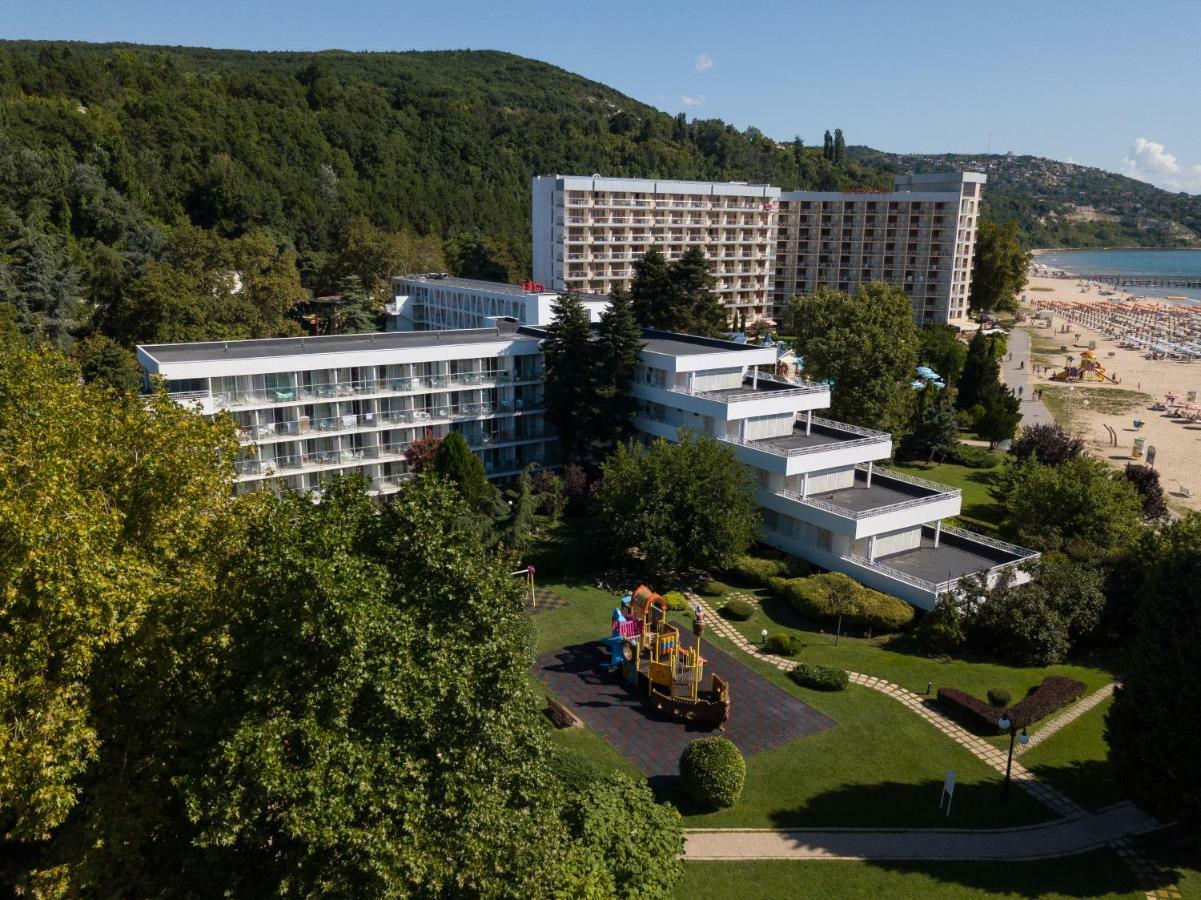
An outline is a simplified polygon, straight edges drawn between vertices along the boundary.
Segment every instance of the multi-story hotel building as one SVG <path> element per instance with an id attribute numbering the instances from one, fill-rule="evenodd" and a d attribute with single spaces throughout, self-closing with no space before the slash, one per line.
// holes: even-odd
<path id="1" fill-rule="evenodd" d="M 852 292 L 863 282 L 881 281 L 901 287 L 911 296 L 916 322 L 965 325 L 983 173 L 962 173 L 896 176 L 893 192 L 787 192 L 765 185 L 543 175 L 532 179 L 533 277 L 554 290 L 606 292 L 632 279 L 632 262 L 653 246 L 675 259 L 691 246 L 704 250 L 727 308 L 753 318 L 776 315 L 791 298 L 826 286 Z"/>
<path id="2" fill-rule="evenodd" d="M 716 281 L 715 289 L 729 310 L 745 313 L 749 320 L 771 312 L 779 188 L 765 185 L 555 175 L 534 177 L 532 184 L 533 279 L 556 291 L 607 294 L 615 287 L 631 282 L 633 261 L 654 246 L 669 259 L 677 259 L 694 246 L 704 251 Z"/>
<path id="3" fill-rule="evenodd" d="M 991 578 L 1038 556 L 1034 552 L 944 524 L 942 519 L 960 514 L 961 491 L 879 466 L 892 455 L 889 434 L 817 417 L 814 412 L 830 406 L 830 387 L 822 384 L 780 381 L 758 370 L 774 371 L 775 349 L 648 331 L 634 392 L 640 406 L 634 425 L 644 434 L 675 440 L 681 427 L 700 431 L 731 447 L 737 459 L 753 470 L 762 520 L 761 541 L 829 570 L 844 572 L 867 586 L 898 596 L 920 608 L 931 609 L 940 594 L 954 589 L 962 576 L 987 570 Z M 1029 575 L 1018 571 L 1019 582 Z"/>
<path id="4" fill-rule="evenodd" d="M 552 306 L 561 292 L 548 290 L 538 282 L 512 284 L 454 277 L 441 273 L 399 276 L 393 279 L 393 300 L 385 306 L 388 331 L 440 330 L 488 327 L 493 319 L 508 317 L 522 325 L 543 326 L 550 324 L 553 317 Z M 581 301 L 595 323 L 609 303 L 607 297 L 582 293 Z"/>
<path id="5" fill-rule="evenodd" d="M 209 415 L 228 412 L 239 426 L 244 450 L 238 464 L 238 491 L 268 488 L 319 492 L 323 481 L 337 472 L 358 471 L 367 477 L 375 494 L 392 493 L 411 475 L 406 452 L 414 439 L 460 431 L 493 478 L 512 477 L 528 466 L 556 463 L 556 441 L 542 419 L 544 331 L 507 321 L 480 329 L 141 346 L 137 354 L 148 376 L 161 376 L 175 399 Z M 776 349 L 647 330 L 633 391 L 639 405 L 634 425 L 643 435 L 677 440 L 681 427 L 707 434 L 730 447 L 738 461 L 753 470 L 764 543 L 927 609 L 966 574 L 1015 568 L 1038 554 L 942 523 L 961 509 L 961 491 L 879 466 L 891 453 L 890 435 L 815 416 L 830 404 L 829 385 L 775 379 Z"/>
<path id="6" fill-rule="evenodd" d="M 237 423 L 244 449 L 237 463 L 239 492 L 280 485 L 297 491 L 319 491 L 323 480 L 338 472 L 359 471 L 369 479 L 374 493 L 389 494 L 411 473 L 405 451 L 413 440 L 460 431 L 493 478 L 516 475 L 528 465 L 555 462 L 556 439 L 546 428 L 542 412 L 543 376 L 540 336 L 525 333 L 512 322 L 500 322 L 495 327 L 449 332 L 412 332 L 139 346 L 136 352 L 147 377 L 160 376 L 174 397 L 210 416 L 227 411 Z"/>
<path id="7" fill-rule="evenodd" d="M 912 300 L 915 322 L 966 325 L 978 211 L 985 174 L 965 172 L 950 174 L 896 176 L 892 193 L 783 192 L 781 196 L 774 278 L 776 312 L 795 296 L 808 294 L 823 286 L 851 292 L 864 282 L 881 281 L 903 287 Z"/>

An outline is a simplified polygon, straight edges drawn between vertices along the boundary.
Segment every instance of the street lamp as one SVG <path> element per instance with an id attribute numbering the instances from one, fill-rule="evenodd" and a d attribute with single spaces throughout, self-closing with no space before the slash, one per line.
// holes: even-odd
<path id="1" fill-rule="evenodd" d="M 761 642 L 765 647 L 768 634 L 767 629 L 763 628 L 765 629 L 761 629 Z"/>
<path id="2" fill-rule="evenodd" d="M 1012 763 L 1015 747 L 1015 741 L 1019 741 L 1023 745 L 1028 743 L 1029 737 L 1024 726 L 1019 734 L 1016 726 L 1007 715 L 1003 715 L 997 723 L 1002 732 L 1008 732 L 1011 738 L 1009 748 L 1006 772 L 1002 792 L 1002 799 L 1007 802 L 1010 783 Z"/>

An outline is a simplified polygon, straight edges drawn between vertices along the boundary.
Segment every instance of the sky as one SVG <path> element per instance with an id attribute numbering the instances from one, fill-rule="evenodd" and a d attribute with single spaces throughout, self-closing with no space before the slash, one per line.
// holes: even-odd
<path id="1" fill-rule="evenodd" d="M 1201 193 L 1201 0 L 1159 0 L 1155 3 L 1060 0 L 997 3 L 824 0 L 741 0 L 674 2 L 495 0 L 484 2 L 381 0 L 188 0 L 0 0 L 0 37 L 175 44 L 252 49 L 319 50 L 499 49 L 546 61 L 605 84 L 666 111 L 756 127 L 772 138 L 820 143 L 824 129 L 842 128 L 848 142 L 895 152 L 1007 152 L 1054 157 L 1127 174 L 1168 189 Z"/>

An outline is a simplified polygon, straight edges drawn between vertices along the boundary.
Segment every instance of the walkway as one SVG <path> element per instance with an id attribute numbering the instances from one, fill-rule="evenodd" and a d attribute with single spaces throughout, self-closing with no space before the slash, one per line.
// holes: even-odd
<path id="1" fill-rule="evenodd" d="M 1034 400 L 1034 390 L 1038 385 L 1032 374 L 1031 351 L 1031 343 L 1029 333 L 1023 328 L 1015 327 L 1010 330 L 1007 340 L 1008 353 L 1012 354 L 1012 359 L 1001 359 L 1001 377 L 1005 384 L 1016 392 L 1020 386 L 1022 390 L 1022 427 L 1037 424 L 1053 424 L 1054 420 L 1049 411 L 1041 400 Z M 1025 368 L 1019 367 L 1024 360 Z"/>
<path id="2" fill-rule="evenodd" d="M 1021 828 L 1003 829 L 824 829 L 820 830 L 696 829 L 686 831 L 685 856 L 691 860 L 814 859 L 994 861 L 999 860 L 1031 860 L 1074 855 L 1101 847 L 1115 841 L 1155 830 L 1162 826 L 1130 803 L 1123 803 L 1081 818 Z"/>
<path id="3" fill-rule="evenodd" d="M 1085 698 L 1071 705 L 1065 710 L 1039 727 L 1030 737 L 1026 745 L 1017 745 L 1016 752 L 1020 754 L 1029 750 L 1112 696 L 1116 687 L 1114 682 L 1104 686 Z"/>

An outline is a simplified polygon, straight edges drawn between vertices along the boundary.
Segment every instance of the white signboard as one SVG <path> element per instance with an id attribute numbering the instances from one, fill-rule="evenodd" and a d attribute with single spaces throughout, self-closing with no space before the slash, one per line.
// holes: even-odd
<path id="1" fill-rule="evenodd" d="M 946 808 L 946 816 L 949 817 L 950 810 L 955 786 L 955 774 L 953 770 L 948 770 L 945 779 L 939 802 L 939 808 L 941 811 L 945 800 Z"/>

